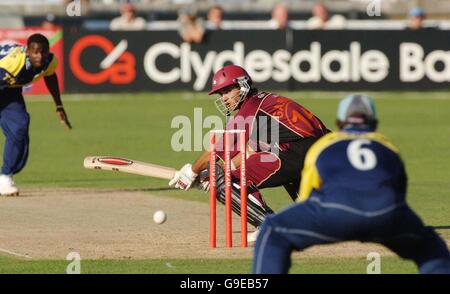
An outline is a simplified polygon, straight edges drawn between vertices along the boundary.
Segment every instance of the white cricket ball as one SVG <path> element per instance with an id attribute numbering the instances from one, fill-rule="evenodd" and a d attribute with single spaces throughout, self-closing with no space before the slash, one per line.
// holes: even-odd
<path id="1" fill-rule="evenodd" d="M 165 212 L 161 210 L 157 210 L 153 215 L 153 219 L 155 223 L 160 224 L 164 223 L 166 221 L 167 217 Z"/>

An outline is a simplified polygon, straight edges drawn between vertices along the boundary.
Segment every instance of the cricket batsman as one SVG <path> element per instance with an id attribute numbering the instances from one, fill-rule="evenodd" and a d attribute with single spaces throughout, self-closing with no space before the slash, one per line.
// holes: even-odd
<path id="1" fill-rule="evenodd" d="M 5 143 L 3 153 L 3 163 L 0 178 L 0 196 L 6 196 L 19 195 L 19 189 L 15 184 L 12 177 L 23 169 L 27 161 L 29 150 L 29 129 L 30 117 L 27 111 L 22 93 L 22 87 L 38 80 L 43 77 L 46 85 L 54 100 L 56 107 L 56 112 L 61 122 L 64 123 L 70 130 L 71 126 L 66 114 L 61 100 L 57 77 L 55 70 L 58 64 L 56 56 L 50 52 L 49 40 L 41 34 L 33 34 L 28 38 L 26 46 L 21 46 L 17 44 L 5 44 L 0 46 L 0 124 L 5 137 Z"/>
<path id="2" fill-rule="evenodd" d="M 217 108 L 225 115 L 235 114 L 228 121 L 226 129 L 231 130 L 238 129 L 246 131 L 246 139 L 248 154 L 246 163 L 248 200 L 248 222 L 254 226 L 259 227 L 266 215 L 273 212 L 265 202 L 261 194 L 260 189 L 279 186 L 284 186 L 292 199 L 296 199 L 301 178 L 300 175 L 305 155 L 310 146 L 329 131 L 321 121 L 307 109 L 291 99 L 272 93 L 258 91 L 253 85 L 251 77 L 244 68 L 236 65 L 229 65 L 222 68 L 215 73 L 209 95 L 216 94 L 220 96 L 216 101 Z M 209 167 L 210 154 L 207 150 L 192 164 L 185 164 L 170 181 L 169 185 L 185 190 L 189 189 L 197 179 L 200 173 Z M 232 181 L 237 184 L 232 186 L 232 208 L 235 213 L 240 214 L 239 159 L 237 135 L 231 139 L 234 144 L 231 149 L 232 164 L 235 168 L 232 174 Z M 224 204 L 225 194 L 223 169 L 218 166 L 216 174 L 218 201 Z M 223 139 L 217 142 L 217 154 L 222 162 L 225 157 Z M 208 188 L 208 179 L 201 178 L 204 188 Z M 253 238 L 249 236 L 249 243 Z"/>

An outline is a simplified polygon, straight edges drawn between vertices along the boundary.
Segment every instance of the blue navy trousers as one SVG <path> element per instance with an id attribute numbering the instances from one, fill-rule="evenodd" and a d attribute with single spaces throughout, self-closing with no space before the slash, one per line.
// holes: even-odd
<path id="1" fill-rule="evenodd" d="M 0 123 L 5 139 L 3 154 L 3 162 L 1 174 L 12 175 L 21 171 L 27 162 L 29 147 L 29 129 L 30 117 L 27 112 L 21 88 L 7 88 L 0 91 Z"/>
<path id="2" fill-rule="evenodd" d="M 267 216 L 263 223 L 254 250 L 253 273 L 260 274 L 288 273 L 291 263 L 291 253 L 295 250 L 301 250 L 317 244 L 324 244 L 355 240 L 363 242 L 375 242 L 385 246 L 403 258 L 413 260 L 421 273 L 450 273 L 450 254 L 444 241 L 430 228 L 425 226 L 417 215 L 404 203 L 395 204 L 376 211 L 366 211 L 338 203 L 324 202 L 318 197 L 312 197 L 305 202 L 294 204 L 279 213 Z"/>

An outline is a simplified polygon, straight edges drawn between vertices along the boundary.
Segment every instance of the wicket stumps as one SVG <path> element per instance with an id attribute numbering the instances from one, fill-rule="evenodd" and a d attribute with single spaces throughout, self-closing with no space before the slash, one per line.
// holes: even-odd
<path id="1" fill-rule="evenodd" d="M 216 221 L 216 199 L 217 195 L 216 178 L 216 134 L 223 134 L 224 150 L 224 165 L 225 187 L 225 204 L 226 226 L 226 246 L 231 249 L 232 245 L 232 205 L 231 201 L 232 195 L 232 190 L 230 147 L 230 136 L 235 134 L 239 135 L 238 143 L 233 146 L 239 146 L 240 156 L 240 192 L 241 232 L 241 247 L 247 247 L 247 199 L 246 176 L 246 170 L 245 166 L 246 158 L 246 149 L 245 130 L 216 130 L 210 132 L 210 216 L 210 246 L 215 249 L 217 236 L 216 231 L 217 226 Z"/>

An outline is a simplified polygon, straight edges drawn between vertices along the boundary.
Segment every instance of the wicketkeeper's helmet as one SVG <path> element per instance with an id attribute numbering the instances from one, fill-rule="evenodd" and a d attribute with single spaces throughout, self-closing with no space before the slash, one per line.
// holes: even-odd
<path id="1" fill-rule="evenodd" d="M 375 106 L 372 99 L 364 95 L 355 94 L 344 97 L 339 104 L 337 115 L 337 119 L 338 123 L 342 126 L 349 125 L 366 125 L 375 129 L 377 125 L 377 116 Z"/>

